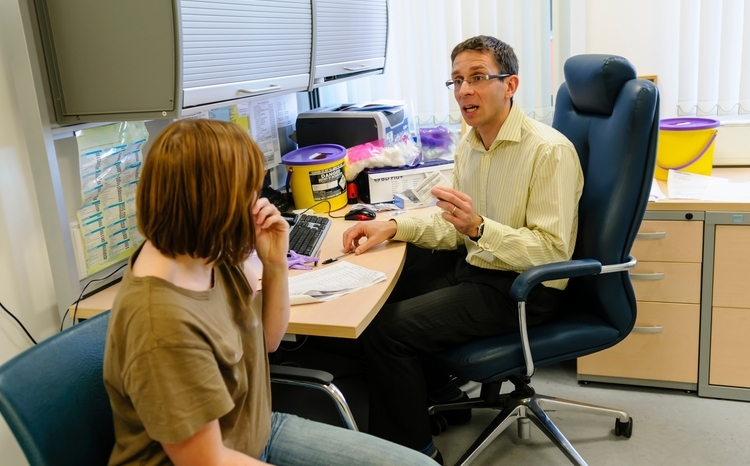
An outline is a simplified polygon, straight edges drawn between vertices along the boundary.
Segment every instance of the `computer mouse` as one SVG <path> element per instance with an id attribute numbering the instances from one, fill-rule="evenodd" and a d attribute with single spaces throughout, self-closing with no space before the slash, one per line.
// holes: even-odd
<path id="1" fill-rule="evenodd" d="M 344 216 L 345 220 L 359 221 L 363 221 L 372 220 L 376 218 L 376 213 L 370 209 L 364 208 L 358 208 L 352 210 Z"/>

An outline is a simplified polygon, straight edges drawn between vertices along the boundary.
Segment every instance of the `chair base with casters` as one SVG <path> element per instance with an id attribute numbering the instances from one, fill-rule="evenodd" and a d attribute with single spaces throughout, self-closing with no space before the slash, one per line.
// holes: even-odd
<path id="1" fill-rule="evenodd" d="M 585 465 L 586 463 L 547 415 L 548 412 L 565 411 L 615 417 L 615 435 L 631 438 L 633 426 L 633 420 L 625 411 L 537 394 L 529 384 L 530 378 L 523 376 L 512 376 L 507 379 L 514 385 L 515 389 L 508 394 L 500 394 L 502 382 L 497 382 L 482 384 L 480 396 L 466 401 L 436 405 L 429 408 L 430 415 L 443 411 L 458 409 L 490 408 L 501 411 L 456 463 L 456 465 L 469 465 L 498 436 L 516 420 L 519 439 L 530 439 L 530 420 L 575 464 Z"/>

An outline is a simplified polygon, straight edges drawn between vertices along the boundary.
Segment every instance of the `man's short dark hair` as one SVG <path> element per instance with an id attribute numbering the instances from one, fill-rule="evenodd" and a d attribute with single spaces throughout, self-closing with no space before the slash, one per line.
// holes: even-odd
<path id="1" fill-rule="evenodd" d="M 499 66 L 499 73 L 504 74 L 518 75 L 518 59 L 512 47 L 497 38 L 490 36 L 480 35 L 466 40 L 455 46 L 451 54 L 451 62 L 452 64 L 458 54 L 465 51 L 487 51 L 491 52 Z"/>

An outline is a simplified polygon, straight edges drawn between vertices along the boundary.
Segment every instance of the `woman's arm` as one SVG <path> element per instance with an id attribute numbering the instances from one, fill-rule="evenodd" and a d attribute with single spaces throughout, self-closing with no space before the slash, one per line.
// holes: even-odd
<path id="1" fill-rule="evenodd" d="M 289 229 L 288 224 L 275 207 L 265 198 L 259 198 L 253 207 L 256 227 L 256 250 L 263 265 L 262 286 L 262 315 L 265 338 L 268 351 L 272 352 L 277 349 L 286 330 L 289 318 L 288 265 L 287 261 L 288 239 Z"/>
<path id="2" fill-rule="evenodd" d="M 223 446 L 221 432 L 218 420 L 214 420 L 187 439 L 178 443 L 161 443 L 166 453 L 175 466 L 252 466 L 268 464 Z"/>

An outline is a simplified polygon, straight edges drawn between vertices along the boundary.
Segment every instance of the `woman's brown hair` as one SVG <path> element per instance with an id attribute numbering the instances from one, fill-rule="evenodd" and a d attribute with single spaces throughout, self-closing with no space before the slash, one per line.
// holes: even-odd
<path id="1" fill-rule="evenodd" d="M 136 201 L 138 229 L 162 254 L 172 257 L 183 255 L 205 259 L 210 262 L 238 265 L 248 257 L 254 248 L 256 236 L 251 208 L 261 187 L 264 174 L 262 153 L 244 129 L 233 123 L 214 120 L 194 119 L 175 121 L 166 127 L 154 140 L 148 152 L 137 191 Z"/>

